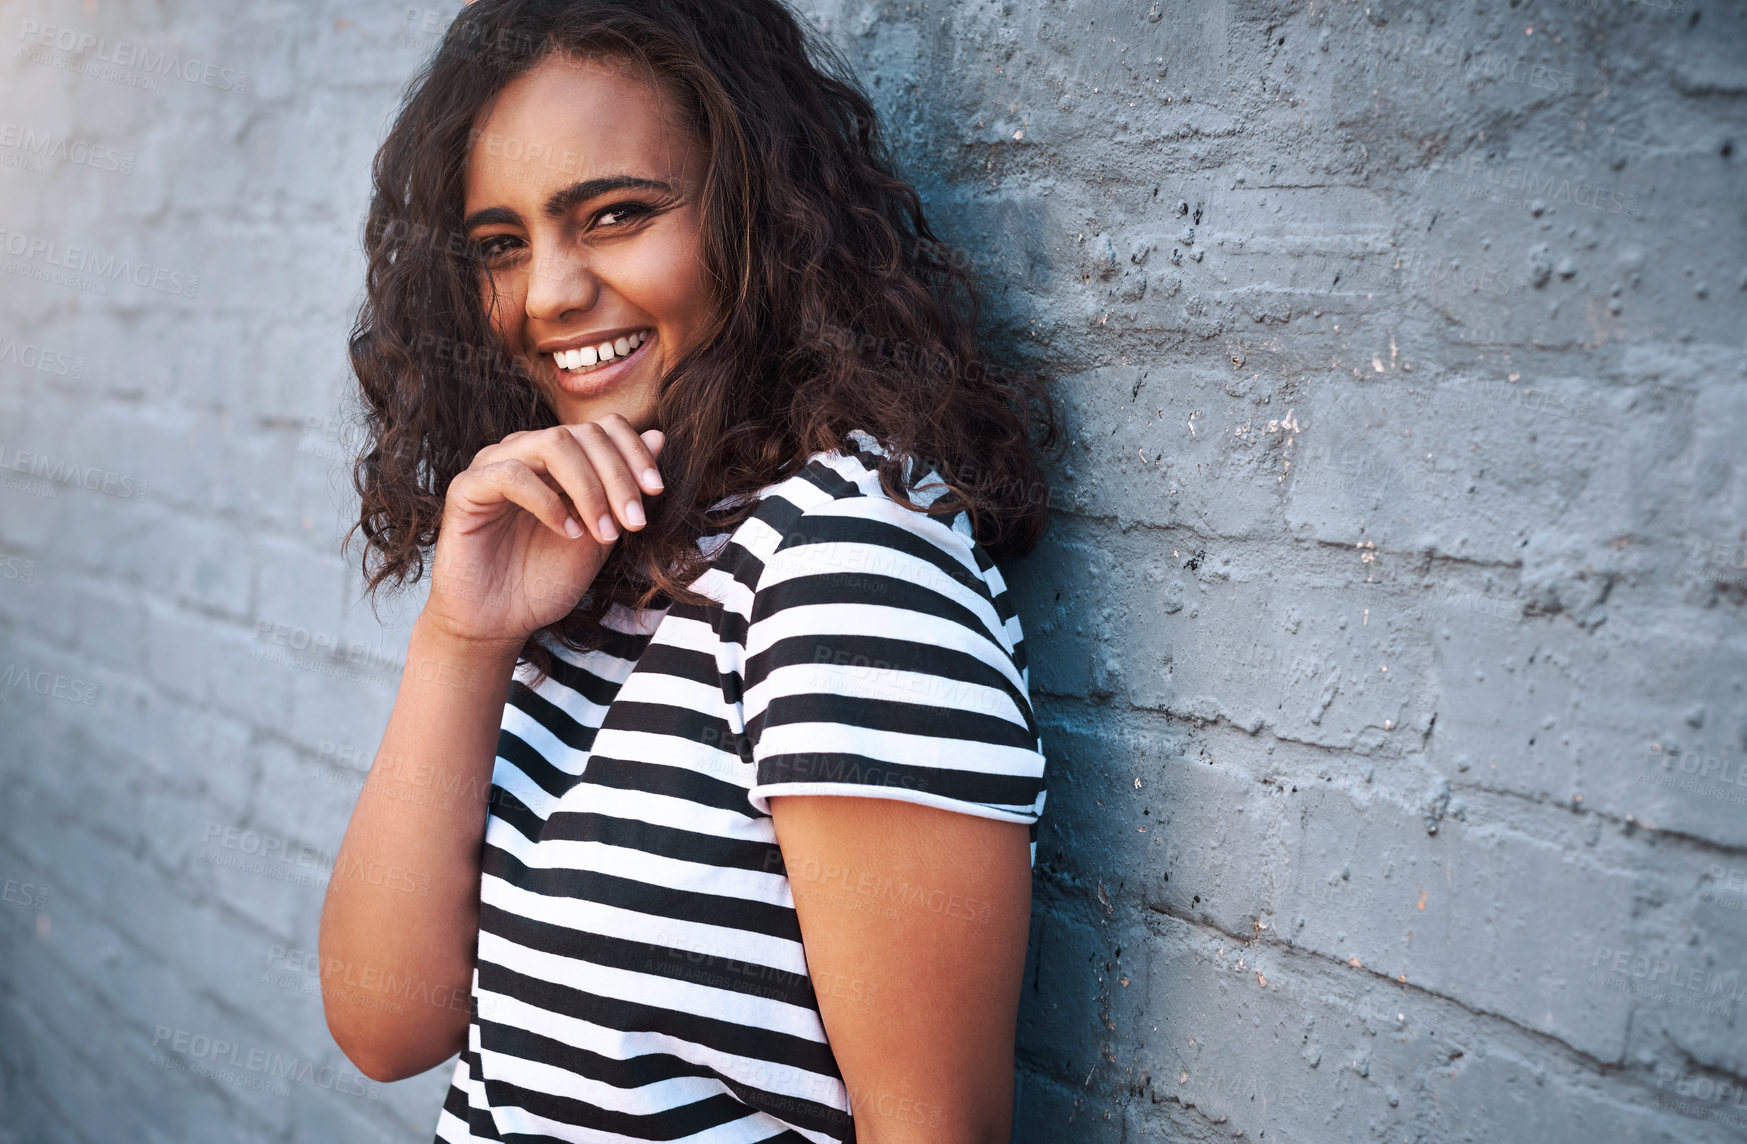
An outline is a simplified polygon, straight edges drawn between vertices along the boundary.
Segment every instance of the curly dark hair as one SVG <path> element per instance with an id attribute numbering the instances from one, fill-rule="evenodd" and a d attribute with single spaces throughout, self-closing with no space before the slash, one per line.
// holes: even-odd
<path id="1" fill-rule="evenodd" d="M 969 515 L 974 537 L 993 557 L 1024 555 L 1038 544 L 1048 524 L 1048 489 L 1036 451 L 1057 444 L 1055 412 L 1044 383 L 1032 371 L 995 369 L 979 353 L 977 289 L 972 269 L 931 231 L 913 185 L 900 177 L 869 100 L 831 44 L 804 30 L 780 0 L 476 0 L 458 14 L 433 56 L 411 80 L 406 99 L 373 164 L 373 194 L 364 231 L 368 286 L 349 343 L 363 401 L 363 444 L 352 475 L 361 500 L 362 565 L 369 593 L 420 579 L 438 533 L 447 487 L 480 450 L 512 433 L 558 423 L 532 378 L 494 335 L 481 295 L 482 265 L 463 230 L 464 169 L 480 112 L 505 86 L 551 54 L 627 62 L 649 73 L 699 140 L 709 161 L 700 201 L 702 251 L 719 307 L 701 339 L 662 378 L 657 403 L 665 493 L 649 503 L 647 527 L 623 534 L 575 611 L 543 631 L 577 651 L 601 646 L 608 607 L 709 601 L 686 586 L 709 566 L 699 539 L 728 531 L 754 509 L 752 493 L 796 472 L 815 451 L 846 447 L 853 428 L 871 432 L 889 452 L 878 468 L 886 494 L 920 512 Z M 921 506 L 909 493 L 931 466 L 949 489 Z M 521 654 L 544 674 L 552 662 L 536 631 Z"/>

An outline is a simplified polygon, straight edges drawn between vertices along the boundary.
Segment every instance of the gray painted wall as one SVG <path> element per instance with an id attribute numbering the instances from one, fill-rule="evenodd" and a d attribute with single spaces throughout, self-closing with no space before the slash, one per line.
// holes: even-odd
<path id="1" fill-rule="evenodd" d="M 1058 378 L 1066 433 L 1050 539 L 1012 567 L 1051 761 L 1022 1024 L 1019 1141 L 1724 1141 L 1747 1137 L 1747 624 L 1747 181 L 1747 12 L 1720 0 L 1493 0 L 1472 4 L 1020 2 L 868 5 L 827 0 L 810 13 L 861 69 L 944 233 L 987 279 L 993 336 Z M 343 338 L 358 294 L 366 165 L 404 81 L 451 10 L 389 4 L 87 5 L 58 0 L 0 5 L 0 669 L 10 672 L 0 708 L 0 1139 L 75 1141 L 428 1139 L 448 1068 L 390 1087 L 358 1079 L 328 1039 L 308 972 L 322 884 L 389 707 L 415 597 L 376 622 L 335 548 L 346 523 Z M 312 1066 L 279 1084 L 248 1065 L 272 1053 Z"/>

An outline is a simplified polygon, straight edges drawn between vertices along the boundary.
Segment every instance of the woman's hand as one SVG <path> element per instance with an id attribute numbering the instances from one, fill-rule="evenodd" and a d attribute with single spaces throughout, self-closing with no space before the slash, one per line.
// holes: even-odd
<path id="1" fill-rule="evenodd" d="M 658 429 L 638 434 L 623 416 L 615 413 L 591 422 L 514 433 L 477 453 L 471 465 L 450 483 L 433 560 L 431 588 L 424 616 L 441 634 L 464 640 L 518 647 L 533 633 L 573 611 L 604 563 L 621 528 L 641 529 L 646 521 L 641 498 L 663 491 L 655 463 L 665 438 Z"/>
<path id="2" fill-rule="evenodd" d="M 469 995 L 479 938 L 481 857 L 502 714 L 519 653 L 529 634 L 567 615 L 596 577 L 622 527 L 643 528 L 642 498 L 663 488 L 654 467 L 664 437 L 653 429 L 640 436 L 616 413 L 592 422 L 513 434 L 481 451 L 448 488 L 433 559 L 429 600 L 412 628 L 401 683 L 385 734 L 337 855 L 319 930 L 324 1010 L 335 1041 L 364 1074 L 378 1081 L 400 1080 L 431 1068 L 466 1048 L 470 1013 L 453 1002 Z M 381 1008 L 346 985 L 354 971 L 381 973 L 429 986 L 438 1003 Z M 418 873 L 419 893 L 407 894 L 398 880 L 367 877 L 365 872 L 396 868 Z M 424 783 L 457 795 L 426 798 Z"/>

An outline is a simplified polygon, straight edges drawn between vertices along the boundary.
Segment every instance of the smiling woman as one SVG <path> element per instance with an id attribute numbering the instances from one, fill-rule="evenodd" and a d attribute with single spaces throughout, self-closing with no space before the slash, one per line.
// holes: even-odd
<path id="1" fill-rule="evenodd" d="M 1011 1125 L 1014 1035 L 1045 771 L 1020 625 L 996 558 L 1033 548 L 1047 521 L 1047 491 L 1032 449 L 1055 441 L 1049 398 L 1035 377 L 991 371 L 976 348 L 974 282 L 929 228 L 914 189 L 895 173 L 870 106 L 839 61 L 773 0 L 477 0 L 457 17 L 378 154 L 367 234 L 368 292 L 351 344 L 370 431 L 356 468 L 370 589 L 432 575 L 375 769 L 353 811 L 322 917 L 323 1000 L 336 1042 L 370 1078 L 399 1080 L 460 1054 L 437 1126 L 438 1140 L 1005 1141 Z M 470 1005 L 366 1006 L 338 985 L 363 969 Z M 416 870 L 420 894 L 343 871 Z M 412 781 L 456 798 L 404 798 Z"/>
<path id="2" fill-rule="evenodd" d="M 581 60 L 554 53 L 508 84 L 482 114 L 475 135 L 540 142 L 519 149 L 523 159 L 489 158 L 476 144 L 467 160 L 464 230 L 487 272 L 481 276 L 494 331 L 527 365 L 561 424 L 580 424 L 617 411 L 638 429 L 652 428 L 666 349 L 695 342 L 710 318 L 716 301 L 700 250 L 699 194 L 707 157 L 689 131 L 665 116 L 659 91 L 618 60 Z M 589 170 L 552 168 L 545 157 L 554 153 L 587 158 Z"/>

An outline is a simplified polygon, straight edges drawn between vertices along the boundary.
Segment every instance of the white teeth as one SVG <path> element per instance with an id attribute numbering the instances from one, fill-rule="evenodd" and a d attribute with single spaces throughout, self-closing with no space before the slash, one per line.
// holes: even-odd
<path id="1" fill-rule="evenodd" d="M 587 346 L 576 349 L 555 351 L 552 356 L 555 364 L 561 369 L 568 371 L 585 370 L 602 363 L 627 356 L 647 341 L 650 334 L 647 330 L 622 336 L 595 346 Z"/>

